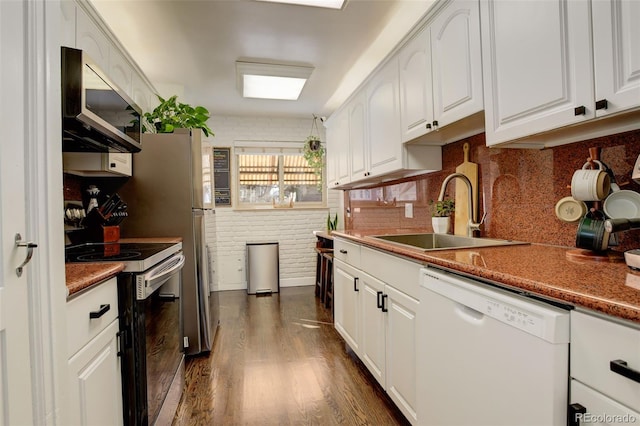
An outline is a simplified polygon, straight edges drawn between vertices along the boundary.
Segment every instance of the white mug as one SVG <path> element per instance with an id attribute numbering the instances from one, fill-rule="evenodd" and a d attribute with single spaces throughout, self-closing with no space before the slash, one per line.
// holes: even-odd
<path id="1" fill-rule="evenodd" d="M 610 178 L 600 161 L 594 160 L 593 162 L 599 166 L 599 169 L 588 169 L 590 163 L 588 162 L 583 165 L 582 169 L 575 171 L 571 183 L 571 193 L 573 198 L 580 201 L 600 201 L 608 196 L 610 189 Z"/>

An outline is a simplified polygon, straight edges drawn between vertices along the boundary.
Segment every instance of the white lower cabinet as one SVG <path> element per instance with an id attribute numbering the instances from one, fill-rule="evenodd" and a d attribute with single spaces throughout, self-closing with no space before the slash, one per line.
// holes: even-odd
<path id="1" fill-rule="evenodd" d="M 361 255 L 356 258 L 362 270 L 337 259 L 334 262 L 334 298 L 335 328 L 341 335 L 384 389 L 395 404 L 412 424 L 418 423 L 416 412 L 416 345 L 417 329 L 416 314 L 419 303 L 417 297 L 420 265 L 388 254 L 335 239 L 334 248 L 345 259 L 354 259 L 354 254 Z M 407 293 L 399 290 L 398 288 L 406 289 Z M 381 271 L 387 272 L 377 275 Z"/>
<path id="2" fill-rule="evenodd" d="M 359 283 L 359 271 L 341 261 L 336 259 L 334 262 L 334 288 L 333 292 L 334 304 L 334 324 L 337 331 L 342 336 L 349 347 L 357 354 L 359 354 L 360 348 L 360 327 L 359 312 L 360 308 Z"/>
<path id="3" fill-rule="evenodd" d="M 67 304 L 67 327 L 68 335 L 67 350 L 69 355 L 67 376 L 68 394 L 65 424 L 82 425 L 123 425 L 122 390 L 120 360 L 118 353 L 118 333 L 119 327 L 117 299 L 117 278 L 113 278 L 72 299 Z"/>
<path id="4" fill-rule="evenodd" d="M 386 352 L 386 335 L 385 324 L 386 318 L 385 314 L 386 308 L 382 308 L 385 301 L 385 284 L 381 281 L 365 273 L 361 273 L 362 291 L 361 299 L 362 331 L 361 353 L 360 358 L 383 388 L 384 387 L 386 378 L 385 356 Z"/>
<path id="5" fill-rule="evenodd" d="M 571 396 L 570 401 L 569 425 L 578 425 L 585 424 L 598 425 L 627 424 L 640 424 L 640 412 L 635 411 L 628 408 L 606 396 L 592 389 L 576 380 L 571 380 L 570 391 Z"/>
<path id="6" fill-rule="evenodd" d="M 416 352 L 417 323 L 416 317 L 419 301 L 399 291 L 392 286 L 386 285 L 383 303 L 385 314 L 385 339 L 386 373 L 385 388 L 389 396 L 400 409 L 410 422 L 415 424 L 417 420 L 417 405 Z"/>
<path id="7" fill-rule="evenodd" d="M 69 411 L 69 424 L 80 425 L 123 425 L 122 402 L 122 393 L 120 369 L 120 360 L 117 355 L 118 349 L 117 337 L 118 321 L 115 320 L 95 338 L 70 359 L 68 363 L 69 398 L 70 402 Z"/>
<path id="8" fill-rule="evenodd" d="M 571 357 L 570 364 L 571 378 L 569 416 L 570 424 L 640 424 L 640 327 L 629 326 L 578 311 L 571 311 Z"/>

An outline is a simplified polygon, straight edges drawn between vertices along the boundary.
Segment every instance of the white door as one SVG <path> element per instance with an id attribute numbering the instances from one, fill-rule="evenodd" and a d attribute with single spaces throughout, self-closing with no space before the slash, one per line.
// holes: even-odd
<path id="1" fill-rule="evenodd" d="M 0 1 L 0 119 L 2 134 L 0 138 L 0 366 L 0 424 L 33 424 L 31 358 L 29 327 L 29 266 L 25 267 L 20 277 L 15 271 L 25 258 L 28 250 L 16 247 L 15 236 L 19 232 L 23 239 L 27 239 L 25 193 L 26 122 L 24 118 L 26 91 L 26 71 L 23 59 L 26 47 L 23 35 L 26 23 L 25 3 L 17 1 Z"/>
<path id="2" fill-rule="evenodd" d="M 348 117 L 346 109 L 334 113 L 327 125 L 326 136 L 327 134 L 327 173 L 326 171 L 327 186 L 329 189 L 336 186 L 345 184 L 349 182 L 348 158 L 349 152 L 349 139 Z"/>
<path id="3" fill-rule="evenodd" d="M 547 1 L 484 1 L 480 4 L 482 27 L 482 54 L 486 133 L 487 146 L 581 122 L 594 117 L 593 63 L 591 58 L 590 3 L 585 1 L 551 0 Z"/>
<path id="4" fill-rule="evenodd" d="M 350 174 L 352 182 L 365 178 L 368 170 L 368 166 L 366 162 L 366 135 L 365 131 L 366 115 L 366 106 L 364 93 L 359 93 L 347 106 L 349 133 L 349 146 Z"/>
<path id="5" fill-rule="evenodd" d="M 596 115 L 601 116 L 616 113 L 640 105 L 640 25 L 640 2 L 633 0 L 596 0 L 592 4 L 594 55 L 596 86 Z"/>
<path id="6" fill-rule="evenodd" d="M 458 0 L 451 3 L 441 12 L 430 26 L 431 36 L 431 50 L 433 73 L 433 115 L 437 125 L 432 124 L 434 129 L 444 126 L 481 111 L 484 107 L 483 98 L 479 8 L 478 1 L 462 1 Z"/>
<path id="7" fill-rule="evenodd" d="M 386 286 L 387 301 L 385 306 L 388 311 L 386 321 L 386 389 L 388 394 L 409 420 L 417 421 L 417 394 L 416 361 L 417 322 L 416 317 L 419 305 L 417 300 L 401 292 L 390 286 Z"/>
<path id="8" fill-rule="evenodd" d="M 402 136 L 402 142 L 406 142 L 423 135 L 432 128 L 433 116 L 433 100 L 432 89 L 430 31 L 427 27 L 419 33 L 402 48 L 398 55 L 399 61 L 400 106 L 401 110 Z"/>
<path id="9" fill-rule="evenodd" d="M 367 86 L 367 121 L 369 146 L 367 155 L 369 168 L 368 173 L 373 176 L 397 170 L 402 167 L 403 146 L 401 140 L 401 135 L 399 85 L 399 74 L 397 56 L 382 67 Z"/>
<path id="10" fill-rule="evenodd" d="M 385 284 L 381 281 L 366 274 L 362 274 L 361 279 L 361 313 L 362 317 L 361 350 L 361 354 L 360 358 L 383 388 L 385 388 L 386 371 L 385 346 L 385 323 L 386 317 L 385 313 L 388 302 L 384 300 L 386 298 L 385 291 Z"/>
<path id="11" fill-rule="evenodd" d="M 335 259 L 334 264 L 334 320 L 335 328 L 354 352 L 359 355 L 360 335 L 360 331 L 359 314 L 360 310 L 359 301 L 359 293 L 360 287 L 359 278 L 355 269 Z"/>
<path id="12" fill-rule="evenodd" d="M 93 425 L 117 426 L 123 424 L 122 405 L 122 391 L 121 376 L 113 372 L 120 372 L 120 359 L 118 355 L 118 321 L 116 318 L 109 326 L 93 339 L 69 360 L 68 367 L 68 373 L 70 401 L 68 419 L 71 424 L 78 425 Z"/>

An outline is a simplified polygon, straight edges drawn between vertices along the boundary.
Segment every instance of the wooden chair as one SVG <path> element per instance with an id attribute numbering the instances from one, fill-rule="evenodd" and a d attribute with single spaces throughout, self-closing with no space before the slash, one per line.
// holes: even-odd
<path id="1" fill-rule="evenodd" d="M 321 302 L 324 304 L 326 303 L 326 296 L 327 274 L 328 269 L 327 268 L 328 259 L 325 256 L 329 251 L 332 255 L 333 249 L 323 248 L 316 248 L 317 256 L 316 274 L 315 293 L 316 297 L 319 297 Z"/>
<path id="2" fill-rule="evenodd" d="M 325 308 L 333 310 L 333 250 L 323 252 L 324 264 L 325 268 L 324 277 L 324 283 L 323 288 L 324 294 L 323 301 Z"/>

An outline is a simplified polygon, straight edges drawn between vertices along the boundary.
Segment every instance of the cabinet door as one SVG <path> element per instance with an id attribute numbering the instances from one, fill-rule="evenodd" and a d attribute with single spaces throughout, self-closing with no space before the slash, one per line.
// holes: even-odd
<path id="1" fill-rule="evenodd" d="M 386 392 L 409 420 L 417 421 L 416 410 L 417 396 L 416 363 L 417 322 L 416 317 L 419 301 L 387 285 L 385 290 L 387 295 L 386 307 L 388 311 L 386 317 Z"/>
<path id="2" fill-rule="evenodd" d="M 430 32 L 428 27 L 419 33 L 404 46 L 398 54 L 399 64 L 400 103 L 402 130 L 402 142 L 406 142 L 423 135 L 430 130 L 433 119 L 433 106 L 431 60 Z"/>
<path id="3" fill-rule="evenodd" d="M 607 108 L 596 109 L 596 115 L 601 116 L 616 113 L 631 108 L 640 106 L 640 32 L 638 24 L 640 20 L 640 2 L 627 0 L 598 0 L 592 2 L 592 8 L 595 74 L 596 82 L 595 88 L 596 92 L 595 97 L 596 101 L 606 100 Z"/>
<path id="4" fill-rule="evenodd" d="M 111 43 L 107 37 L 99 27 L 94 22 L 81 7 L 77 7 L 76 40 L 76 47 L 86 52 L 94 62 L 98 64 L 102 70 L 106 72 L 109 66 L 109 56 Z"/>
<path id="5" fill-rule="evenodd" d="M 385 335 L 385 321 L 386 317 L 382 307 L 383 301 L 388 307 L 388 302 L 384 302 L 385 294 L 385 285 L 383 282 L 363 273 L 361 276 L 362 287 L 361 294 L 362 332 L 361 341 L 361 354 L 360 358 L 381 386 L 385 387 L 386 364 Z"/>
<path id="6" fill-rule="evenodd" d="M 481 1 L 482 39 L 482 51 L 486 134 L 487 146 L 581 122 L 594 117 L 593 102 L 594 98 L 593 77 L 590 42 L 589 1 L 550 0 L 521 2 L 507 1 Z M 584 114 L 575 108 L 585 106 Z"/>
<path id="7" fill-rule="evenodd" d="M 361 282 L 359 282 L 358 271 L 343 263 L 336 260 L 334 263 L 334 319 L 335 328 L 355 353 L 359 355 L 360 351 L 360 311 L 359 294 Z"/>
<path id="8" fill-rule="evenodd" d="M 150 105 L 150 100 L 153 95 L 152 91 L 147 85 L 142 78 L 137 72 L 133 72 L 132 77 L 132 84 L 131 95 L 132 99 L 141 109 L 143 113 L 151 111 Z"/>
<path id="9" fill-rule="evenodd" d="M 121 374 L 120 369 L 120 360 L 117 354 L 117 342 L 118 320 L 114 320 L 111 324 L 70 359 L 68 365 L 69 391 L 68 400 L 69 404 L 68 423 L 76 425 L 123 425 Z"/>
<path id="10" fill-rule="evenodd" d="M 60 1 L 61 19 L 61 46 L 76 48 L 76 4 L 72 1 Z"/>
<path id="11" fill-rule="evenodd" d="M 327 176 L 328 188 L 349 183 L 349 172 L 348 168 L 349 162 L 348 158 L 349 152 L 349 130 L 348 115 L 346 110 L 341 110 L 332 117 L 327 130 Z"/>
<path id="12" fill-rule="evenodd" d="M 434 128 L 440 127 L 454 122 L 483 110 L 482 65 L 481 55 L 479 5 L 477 0 L 473 1 L 456 0 L 441 11 L 431 25 L 431 49 L 433 73 L 433 96 L 434 110 L 433 115 L 438 125 L 432 123 Z"/>
<path id="13" fill-rule="evenodd" d="M 347 109 L 349 120 L 349 148 L 350 170 L 351 182 L 366 177 L 368 167 L 366 163 L 366 136 L 365 131 L 366 121 L 366 103 L 364 94 L 361 93 L 348 104 Z"/>
<path id="14" fill-rule="evenodd" d="M 403 146 L 401 142 L 401 132 L 399 98 L 398 57 L 391 60 L 380 69 L 369 83 L 366 90 L 367 96 L 367 121 L 369 146 L 367 152 L 367 156 L 369 167 L 369 173 L 373 176 L 397 170 L 402 167 L 402 160 Z"/>
<path id="15" fill-rule="evenodd" d="M 119 89 L 123 90 L 126 95 L 132 98 L 132 74 L 133 72 L 131 66 L 125 57 L 114 47 L 110 48 L 109 65 L 109 69 L 108 74 L 113 83 L 117 85 Z"/>

